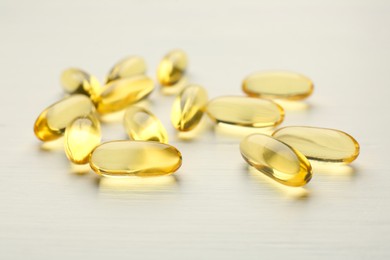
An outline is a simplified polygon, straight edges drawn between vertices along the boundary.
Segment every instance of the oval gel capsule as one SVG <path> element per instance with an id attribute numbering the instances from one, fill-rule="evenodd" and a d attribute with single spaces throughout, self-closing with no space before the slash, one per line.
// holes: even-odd
<path id="1" fill-rule="evenodd" d="M 43 111 L 38 117 L 35 122 L 34 127 L 34 133 L 39 139 L 43 141 L 47 141 L 54 140 L 62 136 L 65 131 L 65 129 L 75 118 L 80 117 L 84 117 L 96 112 L 93 104 L 89 98 L 85 95 L 75 94 L 64 99 L 50 106 Z"/>
<path id="2" fill-rule="evenodd" d="M 97 173 L 106 176 L 137 176 L 144 177 L 166 175 L 171 174 L 180 168 L 182 161 L 181 153 L 174 147 L 167 144 L 157 142 L 141 141 L 111 141 L 100 145 L 93 151 L 90 157 L 90 167 Z"/>
<path id="3" fill-rule="evenodd" d="M 171 112 L 171 121 L 173 125 L 177 130 L 182 131 L 189 131 L 195 128 L 199 123 L 203 115 L 208 99 L 206 90 L 202 87 L 197 85 L 190 85 L 185 87 L 181 92 L 176 98 L 173 104 Z"/>
<path id="4" fill-rule="evenodd" d="M 84 164 L 88 163 L 89 156 L 93 149 L 100 144 L 101 138 L 100 124 L 98 120 L 95 115 L 90 115 L 86 117 L 81 117 L 77 118 L 68 125 L 65 131 L 65 151 L 67 156 L 69 160 L 76 164 Z"/>
<path id="5" fill-rule="evenodd" d="M 219 123 L 224 123 L 234 125 L 259 128 L 264 127 L 270 127 L 278 125 L 284 120 L 284 112 L 283 108 L 271 100 L 237 96 L 228 96 L 216 98 L 210 101 L 207 106 L 207 113 L 211 119 Z"/>
<path id="6" fill-rule="evenodd" d="M 93 98 L 94 98 L 101 88 L 99 81 L 95 77 L 80 69 L 74 68 L 70 68 L 63 71 L 60 78 L 61 84 L 66 92 L 70 94 L 84 94 Z"/>
<path id="7" fill-rule="evenodd" d="M 314 127 L 300 126 L 290 126 L 279 129 L 272 134 L 276 139 L 280 140 L 302 152 L 308 159 L 318 161 L 340 163 L 349 163 L 353 161 L 358 157 L 360 148 L 359 144 L 353 137 L 346 133 L 338 130 L 332 129 Z"/>
<path id="8" fill-rule="evenodd" d="M 187 66 L 188 62 L 187 60 L 187 56 L 184 51 L 180 50 L 173 50 L 166 55 L 159 64 L 157 72 L 157 78 L 159 82 L 162 86 L 170 86 L 174 85 L 179 82 L 185 73 Z"/>
<path id="9" fill-rule="evenodd" d="M 121 110 L 132 104 L 133 104 L 145 98 L 152 92 L 154 88 L 154 84 L 152 80 L 148 77 L 143 75 L 135 76 L 134 77 L 119 79 L 111 82 L 106 85 L 101 93 L 97 102 L 96 103 L 98 113 L 104 114 Z"/>
<path id="10" fill-rule="evenodd" d="M 307 158 L 298 151 L 284 143 L 273 138 L 267 135 L 259 134 L 252 134 L 243 139 L 240 144 L 240 151 L 245 161 L 252 166 L 274 180 L 285 185 L 299 187 L 297 186 L 302 186 L 309 182 L 312 176 L 312 168 Z"/>
<path id="11" fill-rule="evenodd" d="M 131 56 L 123 59 L 116 63 L 112 68 L 108 74 L 106 79 L 106 83 L 122 78 L 130 77 L 142 74 L 145 74 L 146 70 L 146 64 L 143 58 L 138 56 Z"/>
<path id="12" fill-rule="evenodd" d="M 265 98 L 276 99 L 281 99 L 298 100 L 303 99 L 311 95 L 313 91 L 314 86 L 312 81 L 307 77 L 294 72 L 276 71 L 268 71 L 260 72 L 254 73 L 245 78 L 243 82 L 242 87 L 243 91 L 250 96 Z"/>
<path id="13" fill-rule="evenodd" d="M 127 133 L 131 140 L 155 141 L 163 143 L 168 143 L 168 135 L 164 127 L 159 119 L 147 109 L 135 106 L 130 106 L 126 111 L 124 117 L 124 125 Z"/>

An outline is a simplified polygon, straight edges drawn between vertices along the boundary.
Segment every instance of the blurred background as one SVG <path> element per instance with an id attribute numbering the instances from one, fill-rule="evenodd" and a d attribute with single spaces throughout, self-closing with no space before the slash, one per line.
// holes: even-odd
<path id="1" fill-rule="evenodd" d="M 68 259 L 72 257 L 94 259 L 120 258 L 147 259 L 271 259 L 278 258 L 389 259 L 390 251 L 386 242 L 390 240 L 390 180 L 387 150 L 390 144 L 388 135 L 389 123 L 390 12 L 389 1 L 137 1 L 16 1 L 0 0 L 0 29 L 1 143 L 0 148 L 2 168 L 0 175 L 0 259 Z M 162 57 L 173 48 L 181 48 L 187 52 L 189 59 L 188 81 L 205 86 L 211 98 L 223 95 L 242 95 L 241 83 L 245 76 L 255 71 L 271 69 L 291 70 L 305 74 L 315 82 L 315 92 L 299 109 L 287 109 L 285 122 L 281 125 L 306 125 L 335 128 L 348 132 L 361 143 L 361 156 L 350 166 L 316 168 L 311 183 L 304 188 L 288 189 L 274 184 L 259 174 L 249 171 L 239 152 L 240 134 L 229 134 L 219 131 L 205 118 L 205 128 L 189 140 L 181 138 L 170 125 L 169 115 L 174 96 L 163 95 L 157 85 L 150 99 L 150 108 L 161 120 L 168 130 L 170 142 L 183 152 L 183 166 L 175 175 L 155 180 L 122 180 L 100 179 L 93 173 L 79 174 L 68 162 L 62 150 L 45 148 L 34 136 L 32 127 L 36 118 L 43 109 L 63 97 L 59 76 L 67 67 L 80 67 L 102 80 L 114 63 L 127 55 L 140 55 L 146 60 L 149 75 L 154 78 L 157 66 Z M 103 140 L 125 139 L 126 135 L 120 121 L 103 124 Z"/>

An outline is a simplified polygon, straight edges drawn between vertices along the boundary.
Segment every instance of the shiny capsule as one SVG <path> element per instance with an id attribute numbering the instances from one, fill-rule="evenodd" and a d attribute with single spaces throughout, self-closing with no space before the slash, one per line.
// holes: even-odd
<path id="1" fill-rule="evenodd" d="M 168 143 L 168 135 L 165 128 L 159 119 L 147 109 L 135 106 L 130 106 L 126 111 L 124 117 L 124 123 L 125 129 L 130 139 L 132 140 L 155 141 L 163 143 Z"/>
<path id="2" fill-rule="evenodd" d="M 65 131 L 65 142 L 64 142 L 66 154 L 69 160 L 76 164 L 84 164 L 88 163 L 89 156 L 93 149 L 100 144 L 101 138 L 100 124 L 95 115 L 90 115 L 86 117 L 78 117 L 68 125 Z"/>
<path id="3" fill-rule="evenodd" d="M 240 151 L 244 159 L 247 163 L 274 180 L 288 186 L 302 186 L 309 182 L 312 176 L 312 169 L 310 164 L 306 157 L 298 151 L 282 142 L 275 139 L 267 135 L 259 134 L 252 134 L 243 139 L 240 144 Z"/>
<path id="4" fill-rule="evenodd" d="M 157 72 L 157 78 L 159 82 L 162 86 L 170 86 L 174 85 L 180 81 L 185 73 L 188 63 L 187 56 L 184 51 L 180 50 L 173 50 L 166 55 L 159 64 Z"/>
<path id="5" fill-rule="evenodd" d="M 177 130 L 182 131 L 189 131 L 196 127 L 199 123 L 203 115 L 208 99 L 206 90 L 202 87 L 197 85 L 190 85 L 185 87 L 181 92 L 176 98 L 173 104 L 171 112 L 171 121 L 173 125 Z"/>
<path id="6" fill-rule="evenodd" d="M 272 134 L 276 139 L 280 140 L 302 152 L 308 159 L 318 161 L 340 163 L 349 163 L 353 161 L 358 157 L 360 148 L 359 144 L 353 137 L 346 133 L 338 130 L 332 129 L 314 127 L 300 126 L 290 126 L 279 129 Z"/>
<path id="7" fill-rule="evenodd" d="M 89 98 L 85 95 L 75 94 L 64 99 L 50 106 L 43 111 L 38 117 L 35 122 L 34 127 L 34 132 L 38 139 L 45 141 L 55 140 L 63 135 L 67 126 L 77 117 L 84 117 L 89 115 L 95 112 L 95 108 L 93 104 Z"/>
<path id="8" fill-rule="evenodd" d="M 106 176 L 137 176 L 144 177 L 165 175 L 172 174 L 180 168 L 182 161 L 181 153 L 174 147 L 167 144 L 157 142 L 141 141 L 111 141 L 100 145 L 93 151 L 90 157 L 90 167 L 97 173 Z"/>
<path id="9" fill-rule="evenodd" d="M 242 89 L 247 95 L 257 97 L 273 99 L 281 99 L 298 100 L 303 99 L 311 95 L 313 91 L 314 86 L 312 81 L 307 77 L 293 72 L 277 71 L 266 71 L 264 72 L 260 72 L 254 73 L 245 78 L 242 85 Z"/>
<path id="10" fill-rule="evenodd" d="M 112 68 L 108 74 L 106 79 L 106 83 L 122 78 L 130 77 L 142 74 L 145 74 L 146 70 L 146 64 L 143 58 L 138 56 L 131 56 L 123 59 L 116 63 Z"/>
<path id="11" fill-rule="evenodd" d="M 72 94 L 84 94 L 91 97 L 95 97 L 96 93 L 100 91 L 101 87 L 100 83 L 95 77 L 80 69 L 74 68 L 70 68 L 63 71 L 61 75 L 60 81 L 63 88 L 67 93 Z"/>
<path id="12" fill-rule="evenodd" d="M 154 88 L 154 84 L 152 80 L 148 77 L 143 75 L 134 76 L 134 77 L 118 79 L 107 84 L 103 89 L 96 104 L 98 113 L 104 114 L 121 110 L 132 104 L 133 104 L 145 98 L 152 92 Z"/>
<path id="13" fill-rule="evenodd" d="M 283 108 L 271 100 L 237 96 L 226 96 L 216 98 L 210 101 L 207 106 L 207 113 L 211 119 L 218 123 L 222 123 L 241 126 L 258 128 L 265 127 L 270 127 L 278 125 L 284 120 L 284 112 Z"/>

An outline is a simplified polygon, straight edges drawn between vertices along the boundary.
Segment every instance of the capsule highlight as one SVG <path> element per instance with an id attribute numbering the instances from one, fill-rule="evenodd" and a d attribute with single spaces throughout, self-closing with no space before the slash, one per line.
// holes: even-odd
<path id="1" fill-rule="evenodd" d="M 208 99 L 207 92 L 203 87 L 196 85 L 190 85 L 185 87 L 175 99 L 172 107 L 171 114 L 171 121 L 173 125 L 177 130 L 182 131 L 189 131 L 195 128 L 199 123 L 204 113 L 205 108 L 207 104 Z"/>
<path id="2" fill-rule="evenodd" d="M 261 134 L 252 134 L 243 139 L 240 144 L 240 151 L 245 161 L 250 165 L 274 180 L 285 185 L 297 187 L 307 184 L 312 179 L 312 166 L 303 154 L 286 144 L 269 136 Z"/>
<path id="3" fill-rule="evenodd" d="M 340 163 L 350 163 L 358 157 L 360 150 L 360 145 L 352 136 L 340 130 L 324 128 L 303 126 L 290 126 L 279 129 L 272 134 L 275 138 L 297 149 L 305 155 L 309 160 L 313 160 L 325 162 Z"/>
<path id="4" fill-rule="evenodd" d="M 81 117 L 77 118 L 73 121 L 67 127 L 65 131 L 65 140 L 64 144 L 65 148 L 65 152 L 67 156 L 70 161 L 76 164 L 84 164 L 88 163 L 89 156 L 93 149 L 100 144 L 101 138 L 100 124 L 97 118 L 93 115 L 90 115 L 86 117 Z"/>
<path id="5" fill-rule="evenodd" d="M 267 127 L 271 127 L 279 125 L 284 120 L 284 112 L 283 108 L 271 100 L 248 97 L 236 96 L 225 96 L 216 98 L 210 101 L 207 106 L 207 113 L 210 118 L 217 123 L 223 123 L 233 125 L 258 128 Z"/>
<path id="6" fill-rule="evenodd" d="M 63 71 L 61 75 L 60 80 L 62 86 L 65 92 L 69 94 L 83 94 L 88 96 L 94 99 L 101 88 L 99 81 L 93 76 L 82 70 L 77 68 L 70 68 Z"/>
<path id="7" fill-rule="evenodd" d="M 278 99 L 299 100 L 304 99 L 311 95 L 313 91 L 314 85 L 312 81 L 307 77 L 297 73 L 292 72 L 280 71 L 266 71 L 254 73 L 245 78 L 242 84 L 242 88 L 245 93 L 250 96 L 257 97 L 273 99 Z"/>
<path id="8" fill-rule="evenodd" d="M 185 52 L 181 50 L 173 50 L 166 55 L 161 61 L 158 67 L 157 74 L 157 78 L 161 86 L 173 86 L 181 80 L 185 73 L 188 65 L 188 61 L 187 56 Z"/>
<path id="9" fill-rule="evenodd" d="M 96 173 L 105 176 L 135 176 L 146 177 L 172 174 L 180 168 L 182 161 L 181 153 L 174 147 L 167 144 L 157 142 L 141 141 L 112 141 L 110 142 L 106 142 L 95 148 L 90 157 L 90 166 Z"/>
<path id="10" fill-rule="evenodd" d="M 147 69 L 146 64 L 143 58 L 138 56 L 131 56 L 123 59 L 117 62 L 111 69 L 106 78 L 106 84 L 112 81 L 123 78 L 132 77 L 138 75 L 140 75 L 145 74 L 146 70 Z"/>
<path id="11" fill-rule="evenodd" d="M 159 119 L 151 112 L 147 109 L 135 106 L 130 106 L 125 112 L 124 119 L 124 123 L 125 129 L 128 135 L 131 140 L 154 141 L 164 143 L 168 143 L 168 135 L 166 130 Z"/>
<path id="12" fill-rule="evenodd" d="M 75 94 L 57 102 L 45 109 L 38 117 L 35 122 L 34 127 L 34 132 L 38 139 L 45 141 L 49 141 L 54 140 L 60 137 L 64 134 L 66 127 L 75 119 L 79 117 L 86 117 L 91 114 L 95 113 L 95 108 L 92 102 L 87 96 L 79 94 Z"/>
<path id="13" fill-rule="evenodd" d="M 148 77 L 144 75 L 141 75 L 128 78 L 122 78 L 111 82 L 104 86 L 103 90 L 100 95 L 96 103 L 97 111 L 102 114 L 104 114 L 121 110 L 132 104 L 136 103 L 141 100 L 145 98 L 153 91 L 154 87 L 153 80 Z"/>

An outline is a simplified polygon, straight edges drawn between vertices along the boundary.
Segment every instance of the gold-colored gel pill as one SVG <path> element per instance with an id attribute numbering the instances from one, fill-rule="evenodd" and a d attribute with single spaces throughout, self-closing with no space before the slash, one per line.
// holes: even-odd
<path id="1" fill-rule="evenodd" d="M 271 100 L 247 97 L 235 96 L 225 96 L 216 98 L 210 101 L 207 106 L 207 113 L 211 119 L 218 123 L 222 123 L 234 125 L 259 128 L 264 127 L 270 127 L 278 125 L 284 120 L 284 112 L 283 108 Z"/>
<path id="2" fill-rule="evenodd" d="M 338 130 L 332 129 L 314 127 L 300 126 L 290 126 L 279 129 L 272 134 L 276 139 L 280 140 L 295 148 L 301 152 L 309 159 L 318 161 L 340 163 L 349 163 L 353 161 L 358 157 L 360 148 L 359 144 L 353 137 L 346 133 Z"/>
<path id="3" fill-rule="evenodd" d="M 179 82 L 185 73 L 187 66 L 188 62 L 186 53 L 181 50 L 173 50 L 166 55 L 159 64 L 157 72 L 157 78 L 159 82 L 162 86 L 171 86 Z"/>
<path id="4" fill-rule="evenodd" d="M 152 92 L 154 88 L 154 84 L 153 80 L 148 77 L 143 75 L 134 76 L 134 77 L 118 79 L 107 84 L 103 89 L 96 104 L 98 113 L 104 114 L 121 110 L 132 104 L 133 104 L 145 98 Z"/>
<path id="5" fill-rule="evenodd" d="M 108 74 L 106 79 L 106 83 L 122 78 L 130 77 L 142 74 L 145 74 L 146 70 L 146 64 L 143 58 L 138 56 L 131 56 L 123 59 L 116 63 L 112 68 Z"/>
<path id="6" fill-rule="evenodd" d="M 281 99 L 298 100 L 303 99 L 311 95 L 313 91 L 313 83 L 310 79 L 305 76 L 293 72 L 277 71 L 266 71 L 264 72 L 258 72 L 250 75 L 244 79 L 242 86 L 243 91 L 250 96 L 265 98 L 276 99 Z"/>
<path id="7" fill-rule="evenodd" d="M 74 68 L 70 68 L 63 71 L 60 78 L 61 84 L 66 92 L 70 94 L 84 94 L 93 98 L 94 98 L 96 94 L 100 91 L 101 87 L 100 83 L 95 77 L 80 69 Z"/>
<path id="8" fill-rule="evenodd" d="M 202 87 L 197 85 L 190 85 L 185 87 L 181 92 L 176 98 L 173 104 L 171 115 L 171 121 L 173 125 L 177 130 L 182 131 L 189 131 L 196 127 L 199 123 L 203 115 L 208 99 L 206 90 Z"/>
<path id="9" fill-rule="evenodd" d="M 75 118 L 80 117 L 84 117 L 89 115 L 95 112 L 95 108 L 92 102 L 87 96 L 79 94 L 75 94 L 64 99 L 50 106 L 43 111 L 38 117 L 35 122 L 34 127 L 34 133 L 39 139 L 43 141 L 47 141 L 54 140 L 62 136 L 65 131 L 65 129 Z"/>
<path id="10" fill-rule="evenodd" d="M 141 177 L 156 176 L 172 174 L 180 168 L 182 161 L 181 153 L 174 147 L 164 143 L 145 141 L 111 141 L 100 145 L 93 151 L 90 157 L 90 167 L 97 173 L 106 176 L 139 176 Z"/>
<path id="11" fill-rule="evenodd" d="M 89 156 L 93 149 L 100 144 L 101 138 L 100 124 L 98 120 L 95 115 L 90 115 L 86 117 L 81 117 L 77 118 L 73 121 L 66 127 L 65 134 L 65 151 L 67 156 L 69 160 L 76 164 L 84 164 L 88 163 Z"/>
<path id="12" fill-rule="evenodd" d="M 159 119 L 147 109 L 135 106 L 130 106 L 126 111 L 124 117 L 124 125 L 127 133 L 131 140 L 154 141 L 164 143 L 168 143 L 168 135 L 164 127 Z"/>
<path id="13" fill-rule="evenodd" d="M 250 165 L 276 181 L 285 185 L 292 186 L 302 186 L 309 182 L 312 176 L 312 169 L 310 163 L 303 154 L 286 144 L 267 135 L 259 134 L 252 134 L 243 139 L 240 144 L 240 151 L 245 161 Z"/>

